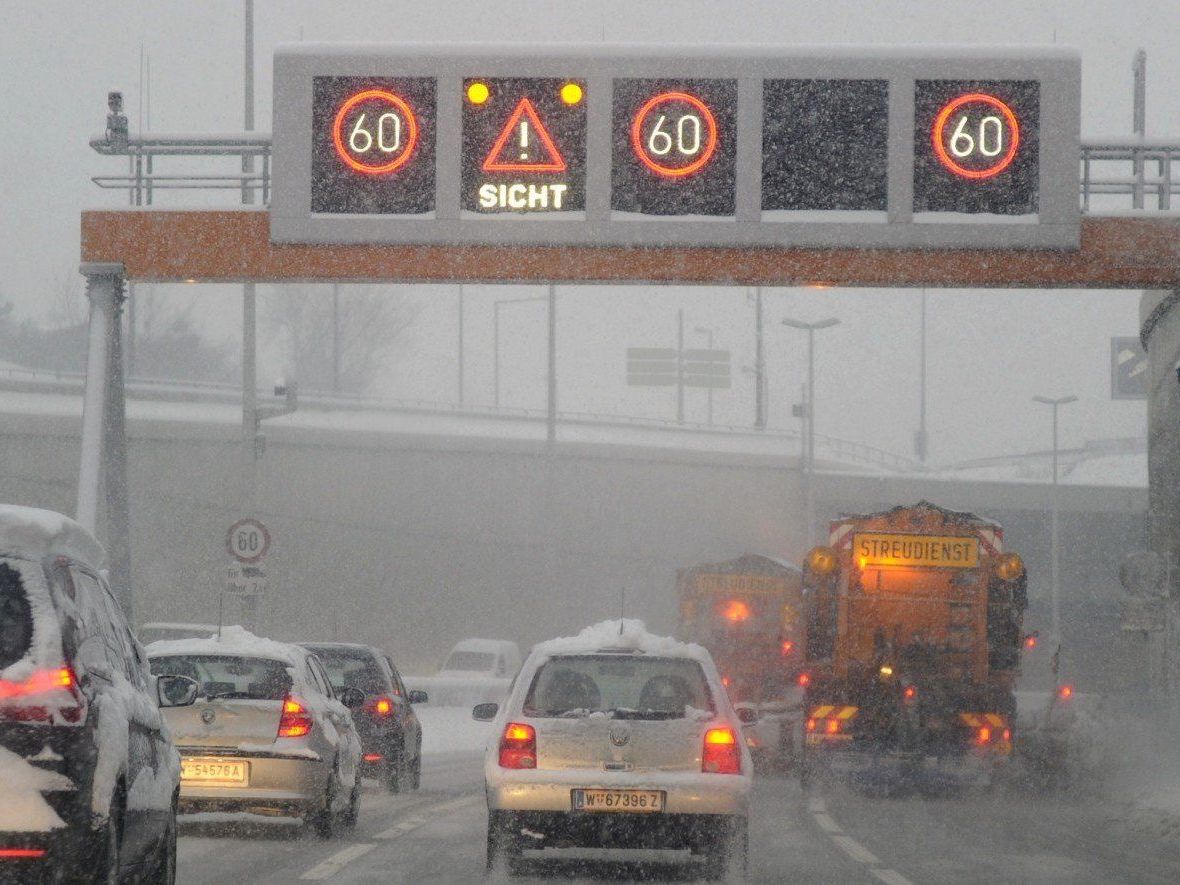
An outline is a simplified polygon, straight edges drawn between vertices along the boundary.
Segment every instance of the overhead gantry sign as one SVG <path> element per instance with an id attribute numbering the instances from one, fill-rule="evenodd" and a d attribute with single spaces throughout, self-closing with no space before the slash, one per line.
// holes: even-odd
<path id="1" fill-rule="evenodd" d="M 1080 60 L 1071 50 L 959 49 L 954 54 L 892 49 L 634 49 L 505 47 L 494 52 L 439 46 L 333 47 L 302 44 L 279 49 L 275 55 L 273 241 L 277 243 L 525 244 L 942 248 L 1078 248 L 1080 220 L 1078 191 Z"/>

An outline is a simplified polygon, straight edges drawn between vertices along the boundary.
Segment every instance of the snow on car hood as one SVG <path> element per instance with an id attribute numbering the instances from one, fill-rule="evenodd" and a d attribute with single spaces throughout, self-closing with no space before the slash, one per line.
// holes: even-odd
<path id="1" fill-rule="evenodd" d="M 4 786 L 4 801 L 0 803 L 0 832 L 44 832 L 63 827 L 64 823 L 41 794 L 48 791 L 70 790 L 74 788 L 73 782 L 63 775 L 34 766 L 10 750 L 0 747 L 0 781 Z"/>

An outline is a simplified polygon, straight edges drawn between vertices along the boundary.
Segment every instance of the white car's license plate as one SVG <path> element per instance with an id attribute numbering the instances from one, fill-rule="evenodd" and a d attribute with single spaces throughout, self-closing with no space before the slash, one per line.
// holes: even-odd
<path id="1" fill-rule="evenodd" d="M 645 790 L 575 789 L 572 793 L 572 803 L 574 811 L 605 812 L 638 812 L 642 813 L 661 812 L 664 806 L 665 793 L 661 791 Z"/>
<path id="2" fill-rule="evenodd" d="M 232 785 L 244 785 L 248 783 L 249 763 L 242 761 L 195 757 L 188 757 L 181 760 L 181 780 L 187 782 Z"/>

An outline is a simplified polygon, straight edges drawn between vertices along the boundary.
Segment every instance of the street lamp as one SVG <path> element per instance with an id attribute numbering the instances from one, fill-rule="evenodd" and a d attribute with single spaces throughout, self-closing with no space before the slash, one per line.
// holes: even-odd
<path id="1" fill-rule="evenodd" d="M 494 407 L 498 409 L 500 405 L 500 309 L 502 305 L 527 302 L 550 301 L 547 296 L 527 297 L 496 300 L 493 305 L 493 344 L 494 358 L 493 369 Z"/>
<path id="2" fill-rule="evenodd" d="M 804 441 L 805 497 L 805 534 L 810 536 L 814 529 L 815 489 L 814 473 L 815 469 L 814 446 L 815 441 L 814 420 L 814 334 L 816 330 L 833 327 L 841 322 L 836 318 L 830 317 L 813 323 L 808 323 L 788 318 L 782 320 L 783 325 L 806 331 L 808 335 L 808 371 L 807 394 L 803 415 L 807 427 Z"/>
<path id="3" fill-rule="evenodd" d="M 698 326 L 694 328 L 694 332 L 706 336 L 708 350 L 712 350 L 714 345 L 714 329 Z M 709 426 L 713 426 L 713 388 L 711 386 L 707 388 L 707 422 Z"/>
<path id="4" fill-rule="evenodd" d="M 1059 511 L 1058 488 L 1058 410 L 1060 406 L 1076 402 L 1078 398 L 1074 394 L 1054 399 L 1038 395 L 1033 397 L 1033 401 L 1052 406 L 1052 493 L 1051 516 L 1051 626 L 1054 642 L 1059 644 L 1061 636 L 1059 568 Z"/>

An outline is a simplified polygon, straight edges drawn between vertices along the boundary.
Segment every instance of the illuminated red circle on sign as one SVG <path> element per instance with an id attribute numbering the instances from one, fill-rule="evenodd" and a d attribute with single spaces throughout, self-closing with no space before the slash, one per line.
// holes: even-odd
<path id="1" fill-rule="evenodd" d="M 417 142 L 418 132 L 416 117 L 406 101 L 392 92 L 380 89 L 369 89 L 352 96 L 341 106 L 334 119 L 332 129 L 333 141 L 337 154 L 344 163 L 356 171 L 369 175 L 387 174 L 398 169 L 410 159 Z M 396 109 L 404 120 L 407 131 L 404 146 L 399 144 L 396 154 L 390 161 L 380 164 L 365 163 L 357 159 L 345 143 L 343 132 L 344 123 L 349 112 L 365 101 L 383 102 Z M 374 136 L 366 130 L 361 130 L 368 140 L 366 151 L 373 145 Z M 383 134 L 378 130 L 378 139 Z"/>
<path id="2" fill-rule="evenodd" d="M 649 99 L 634 116 L 631 129 L 631 142 L 634 153 L 647 168 L 658 175 L 673 178 L 688 176 L 702 169 L 712 157 L 717 147 L 717 127 L 715 117 L 707 105 L 697 97 L 683 92 L 673 91 L 658 94 Z M 707 131 L 704 146 L 699 148 L 699 156 L 686 166 L 671 166 L 665 165 L 654 159 L 643 144 L 642 133 L 643 126 L 650 113 L 659 105 L 672 102 L 684 102 L 700 113 Z"/>
<path id="3" fill-rule="evenodd" d="M 1015 114 L 1007 104 L 994 96 L 983 93 L 969 93 L 960 96 L 947 103 L 937 115 L 932 131 L 932 137 L 935 153 L 942 165 L 954 174 L 965 178 L 977 180 L 991 178 L 1005 170 L 1014 160 L 1020 141 L 1020 127 Z M 972 168 L 963 165 L 948 152 L 945 142 L 944 131 L 952 115 L 961 108 L 970 104 L 984 104 L 999 112 L 1002 116 L 1007 128 L 1009 141 L 1008 147 L 991 165 L 980 168 Z M 982 136 L 982 125 L 978 134 Z"/>

